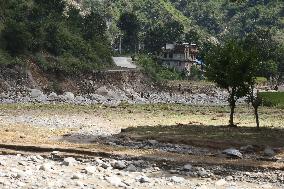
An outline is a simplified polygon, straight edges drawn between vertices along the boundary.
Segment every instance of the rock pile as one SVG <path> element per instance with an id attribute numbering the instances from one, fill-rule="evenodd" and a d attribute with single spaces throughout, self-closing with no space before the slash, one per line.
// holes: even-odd
<path id="1" fill-rule="evenodd" d="M 11 188 L 62 188 L 83 189 L 124 188 L 161 188 L 165 189 L 170 188 L 179 188 L 183 189 L 190 188 L 194 188 L 198 189 L 205 188 L 218 188 L 222 187 L 229 188 L 258 188 L 264 185 L 277 188 L 281 188 L 284 181 L 283 179 L 284 175 L 283 171 L 265 171 L 265 174 L 254 169 L 251 173 L 218 166 L 213 166 L 197 167 L 187 164 L 182 166 L 164 162 L 162 166 L 158 167 L 154 162 L 150 162 L 143 160 L 134 160 L 101 158 L 85 159 L 76 159 L 72 157 L 64 158 L 60 157 L 60 152 L 54 152 L 49 156 L 43 157 L 39 155 L 33 156 L 14 155 L 0 156 L 0 188 L 6 189 Z M 54 153 L 58 156 L 54 160 Z"/>
<path id="2" fill-rule="evenodd" d="M 45 94 L 41 91 L 37 89 L 32 89 L 26 90 L 22 92 L 6 92 L 0 94 L 0 103 L 34 103 L 34 102 L 47 104 L 54 103 L 68 103 L 85 105 L 98 104 L 102 104 L 112 106 L 116 106 L 123 102 L 127 102 L 131 104 L 140 104 L 171 103 L 175 103 L 191 105 L 223 105 L 227 104 L 227 93 L 216 89 L 215 93 L 205 94 L 191 94 L 187 93 L 183 94 L 179 93 L 173 94 L 169 92 L 159 92 L 154 90 L 152 91 L 140 93 L 135 91 L 131 88 L 121 89 L 113 87 L 111 88 L 106 88 L 105 86 L 99 88 L 93 93 L 79 95 L 75 95 L 71 92 L 66 92 L 60 96 L 54 92 L 48 93 L 50 94 Z M 243 103 L 242 99 L 239 103 Z"/>

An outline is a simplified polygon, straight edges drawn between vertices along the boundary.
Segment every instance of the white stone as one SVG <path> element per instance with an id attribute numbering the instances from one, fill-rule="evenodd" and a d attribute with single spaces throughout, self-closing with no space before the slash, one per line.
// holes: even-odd
<path id="1" fill-rule="evenodd" d="M 75 95 L 71 92 L 65 92 L 63 95 L 67 101 L 73 101 L 75 97 Z"/>
<path id="2" fill-rule="evenodd" d="M 267 156 L 271 157 L 275 155 L 275 151 L 271 148 L 270 147 L 266 147 L 264 151 L 264 155 Z"/>
<path id="3" fill-rule="evenodd" d="M 51 171 L 53 167 L 54 166 L 50 163 L 46 163 L 42 165 L 41 165 L 39 169 L 40 170 L 47 171 Z"/>
<path id="4" fill-rule="evenodd" d="M 215 182 L 216 187 L 217 186 L 223 186 L 227 184 L 227 181 L 225 179 L 221 179 Z"/>
<path id="5" fill-rule="evenodd" d="M 69 158 L 64 158 L 64 160 L 62 164 L 66 166 L 72 166 L 78 163 L 77 162 L 73 157 L 67 157 Z"/>
<path id="6" fill-rule="evenodd" d="M 180 177 L 174 176 L 170 178 L 170 181 L 176 183 L 181 183 L 185 181 L 186 180 L 182 177 Z"/>
<path id="7" fill-rule="evenodd" d="M 31 94 L 31 98 L 37 98 L 43 95 L 42 91 L 41 91 L 38 89 L 31 89 L 30 96 Z"/>
<path id="8" fill-rule="evenodd" d="M 118 169 L 124 169 L 126 166 L 124 162 L 122 161 L 118 161 L 114 163 L 113 168 Z"/>
<path id="9" fill-rule="evenodd" d="M 123 183 L 119 177 L 115 176 L 112 176 L 104 178 L 113 186 L 118 187 L 126 187 L 126 184 Z"/>
<path id="10" fill-rule="evenodd" d="M 159 142 L 155 140 L 148 140 L 148 142 L 152 145 L 157 145 Z"/>
<path id="11" fill-rule="evenodd" d="M 48 100 L 53 101 L 58 99 L 58 95 L 54 92 L 50 93 L 48 96 Z"/>
<path id="12" fill-rule="evenodd" d="M 140 176 L 136 177 L 136 179 L 137 180 L 141 183 L 149 183 L 150 182 L 150 178 L 149 178 L 146 176 Z"/>
<path id="13" fill-rule="evenodd" d="M 137 170 L 137 168 L 132 164 L 130 164 L 126 169 L 126 171 L 132 172 L 136 172 Z"/>
<path id="14" fill-rule="evenodd" d="M 242 158 L 243 157 L 242 153 L 238 150 L 234 148 L 230 148 L 225 150 L 224 149 L 223 153 L 231 157 Z"/>
<path id="15" fill-rule="evenodd" d="M 85 168 L 85 172 L 88 174 L 95 174 L 97 169 L 96 168 L 95 166 L 89 166 Z"/>
<path id="16" fill-rule="evenodd" d="M 192 169 L 192 165 L 190 164 L 186 164 L 185 166 L 184 164 L 183 170 L 187 171 L 191 171 Z"/>

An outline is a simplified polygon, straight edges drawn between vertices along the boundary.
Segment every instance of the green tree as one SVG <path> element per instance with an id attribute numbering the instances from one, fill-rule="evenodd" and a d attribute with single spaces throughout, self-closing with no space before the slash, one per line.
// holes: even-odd
<path id="1" fill-rule="evenodd" d="M 148 30 L 145 35 L 144 43 L 145 45 L 145 50 L 150 53 L 155 53 L 160 52 L 162 47 L 165 45 L 166 41 L 165 37 L 164 36 L 164 28 L 160 25 L 158 26 L 157 26 Z"/>
<path id="2" fill-rule="evenodd" d="M 144 42 L 146 51 L 152 53 L 156 53 L 160 52 L 162 47 L 167 43 L 173 43 L 182 40 L 182 36 L 184 32 L 184 28 L 183 25 L 176 21 L 169 21 L 171 22 L 168 22 L 164 25 L 157 25 L 157 26 L 150 29 L 146 32 Z"/>
<path id="3" fill-rule="evenodd" d="M 127 51 L 132 52 L 136 52 L 138 44 L 138 34 L 141 27 L 140 23 L 136 15 L 136 14 L 129 12 L 126 12 L 122 13 L 117 24 L 117 25 L 123 33 L 123 45 Z"/>
<path id="4" fill-rule="evenodd" d="M 107 30 L 107 27 L 106 22 L 103 16 L 93 11 L 91 13 L 85 16 L 83 23 L 83 35 L 86 40 L 100 40 L 103 42 L 105 42 L 107 40 L 105 35 Z"/>
<path id="5" fill-rule="evenodd" d="M 184 32 L 184 27 L 180 22 L 176 21 L 169 21 L 171 22 L 166 22 L 166 24 L 164 26 L 164 33 L 163 37 L 164 37 L 167 43 L 171 43 L 176 42 L 182 40 L 181 37 Z"/>
<path id="6" fill-rule="evenodd" d="M 241 43 L 236 40 L 230 40 L 223 45 L 219 45 L 212 49 L 207 55 L 205 59 L 206 65 L 206 75 L 208 79 L 216 83 L 220 87 L 227 90 L 229 94 L 228 101 L 231 109 L 230 116 L 229 125 L 234 127 L 234 114 L 236 105 L 236 101 L 240 98 L 248 95 L 250 87 L 253 83 L 255 76 L 257 70 L 258 60 L 257 54 L 253 51 L 246 51 Z"/>
<path id="7" fill-rule="evenodd" d="M 247 49 L 256 49 L 259 55 L 260 67 L 258 74 L 260 76 L 266 77 L 268 79 L 275 76 L 277 70 L 277 66 L 276 59 L 277 55 L 276 53 L 278 44 L 277 43 L 273 38 L 273 36 L 270 30 L 264 29 L 258 29 L 253 32 L 249 33 L 245 38 L 244 42 L 246 50 Z"/>
<path id="8" fill-rule="evenodd" d="M 5 47 L 7 51 L 14 55 L 20 54 L 26 52 L 29 48 L 29 46 L 31 43 L 32 36 L 31 35 L 28 31 L 27 25 L 25 23 L 21 22 L 18 22 L 10 21 L 6 23 L 5 27 L 2 32 L 2 35 L 5 42 Z"/>

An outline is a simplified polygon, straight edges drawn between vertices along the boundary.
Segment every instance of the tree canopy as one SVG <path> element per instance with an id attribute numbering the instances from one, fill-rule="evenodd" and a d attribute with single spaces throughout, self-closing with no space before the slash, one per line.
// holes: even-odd
<path id="1" fill-rule="evenodd" d="M 219 45 L 211 49 L 209 53 L 206 57 L 206 75 L 208 79 L 216 83 L 220 87 L 227 90 L 229 94 L 228 102 L 229 102 L 231 108 L 231 112 L 229 124 L 234 125 L 233 119 L 236 102 L 239 98 L 247 96 L 249 92 L 250 86 L 254 83 L 258 68 L 259 64 L 259 60 L 258 55 L 255 50 L 248 50 L 244 49 L 243 43 L 236 40 L 230 40 L 223 45 Z"/>

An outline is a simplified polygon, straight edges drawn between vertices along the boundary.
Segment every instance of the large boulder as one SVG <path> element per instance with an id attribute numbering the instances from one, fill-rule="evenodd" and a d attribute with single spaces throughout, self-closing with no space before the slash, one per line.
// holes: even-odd
<path id="1" fill-rule="evenodd" d="M 96 93 L 97 94 L 103 96 L 109 96 L 109 90 L 104 86 L 99 88 L 95 91 Z"/>
<path id="2" fill-rule="evenodd" d="M 65 92 L 63 95 L 66 101 L 73 101 L 75 99 L 75 95 L 71 92 Z"/>
<path id="3" fill-rule="evenodd" d="M 30 94 L 31 98 L 37 98 L 43 96 L 43 92 L 41 90 L 37 89 L 31 89 L 31 90 Z"/>
<path id="4" fill-rule="evenodd" d="M 242 153 L 238 150 L 234 148 L 230 148 L 225 150 L 221 153 L 228 155 L 226 156 L 234 158 L 238 158 L 242 159 L 243 157 Z"/>
<path id="5" fill-rule="evenodd" d="M 59 97 L 58 96 L 55 92 L 53 92 L 48 95 L 48 100 L 51 101 L 58 100 Z"/>

